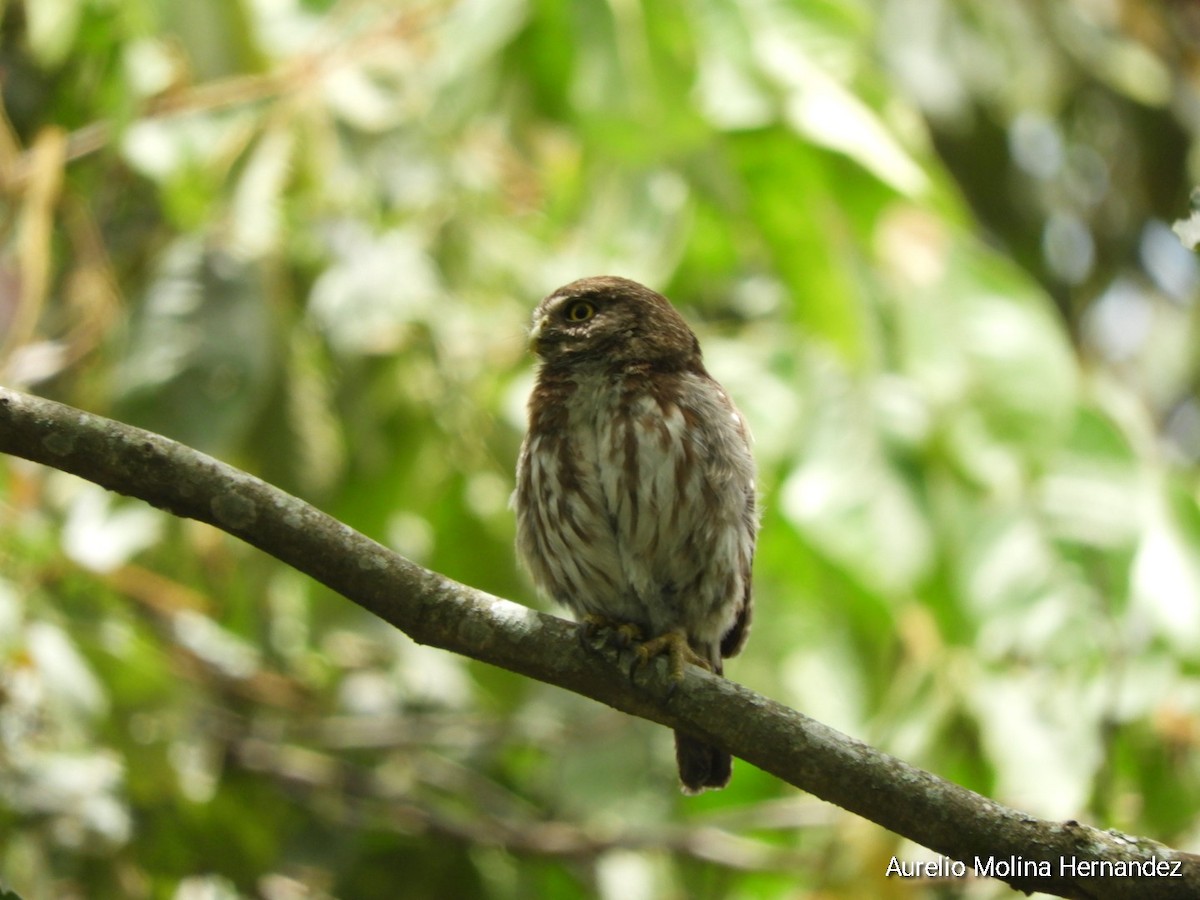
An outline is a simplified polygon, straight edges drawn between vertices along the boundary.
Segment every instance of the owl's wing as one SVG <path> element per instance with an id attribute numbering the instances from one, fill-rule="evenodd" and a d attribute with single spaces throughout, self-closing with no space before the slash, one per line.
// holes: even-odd
<path id="1" fill-rule="evenodd" d="M 752 539 L 749 556 L 744 560 L 743 580 L 744 590 L 733 624 L 722 637 L 720 644 L 720 654 L 723 659 L 736 655 L 744 645 L 749 633 L 753 608 L 752 568 L 753 558 L 753 541 Z M 757 523 L 756 500 L 752 488 L 747 495 L 747 505 L 746 518 L 753 523 Z"/>

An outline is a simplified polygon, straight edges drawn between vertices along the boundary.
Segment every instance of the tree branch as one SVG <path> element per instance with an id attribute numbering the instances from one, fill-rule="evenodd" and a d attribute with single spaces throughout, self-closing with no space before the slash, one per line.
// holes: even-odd
<path id="1" fill-rule="evenodd" d="M 1200 897 L 1200 856 L 1071 821 L 1056 823 L 1028 816 L 896 759 L 737 684 L 689 666 L 683 684 L 673 692 L 662 668 L 644 667 L 633 683 L 612 655 L 585 650 L 574 624 L 474 589 L 412 563 L 316 509 L 254 477 L 164 437 L 39 398 L 0 388 L 0 451 L 57 468 L 181 516 L 209 523 L 302 571 L 405 632 L 412 640 L 455 652 L 590 697 L 622 711 L 694 734 L 798 787 L 970 867 L 977 864 L 1017 889 L 1080 898 L 1190 898 Z"/>

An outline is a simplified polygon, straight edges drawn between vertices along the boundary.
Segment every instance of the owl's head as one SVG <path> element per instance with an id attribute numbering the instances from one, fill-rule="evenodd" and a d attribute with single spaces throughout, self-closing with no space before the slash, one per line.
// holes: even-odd
<path id="1" fill-rule="evenodd" d="M 616 276 L 598 276 L 577 280 L 558 289 L 545 298 L 535 310 L 530 335 L 530 346 L 545 365 L 576 366 L 648 363 L 656 367 L 680 368 L 700 363 L 700 350 L 698 340 L 680 315 L 664 296 L 634 281 Z"/>

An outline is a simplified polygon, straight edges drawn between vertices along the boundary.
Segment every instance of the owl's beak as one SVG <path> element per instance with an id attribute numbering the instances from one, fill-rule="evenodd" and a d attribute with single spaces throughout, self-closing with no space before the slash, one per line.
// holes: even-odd
<path id="1" fill-rule="evenodd" d="M 543 316 L 536 321 L 529 333 L 528 340 L 528 345 L 531 352 L 536 355 L 540 355 L 540 351 L 542 332 L 548 321 L 548 316 Z"/>

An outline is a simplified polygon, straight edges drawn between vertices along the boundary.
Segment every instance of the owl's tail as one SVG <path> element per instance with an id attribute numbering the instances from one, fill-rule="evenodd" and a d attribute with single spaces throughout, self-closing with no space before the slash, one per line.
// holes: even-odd
<path id="1" fill-rule="evenodd" d="M 681 788 L 685 794 L 693 795 L 709 789 L 717 789 L 725 787 L 730 780 L 732 769 L 732 757 L 722 750 L 676 730 L 675 737 L 676 757 L 681 784 Z"/>

